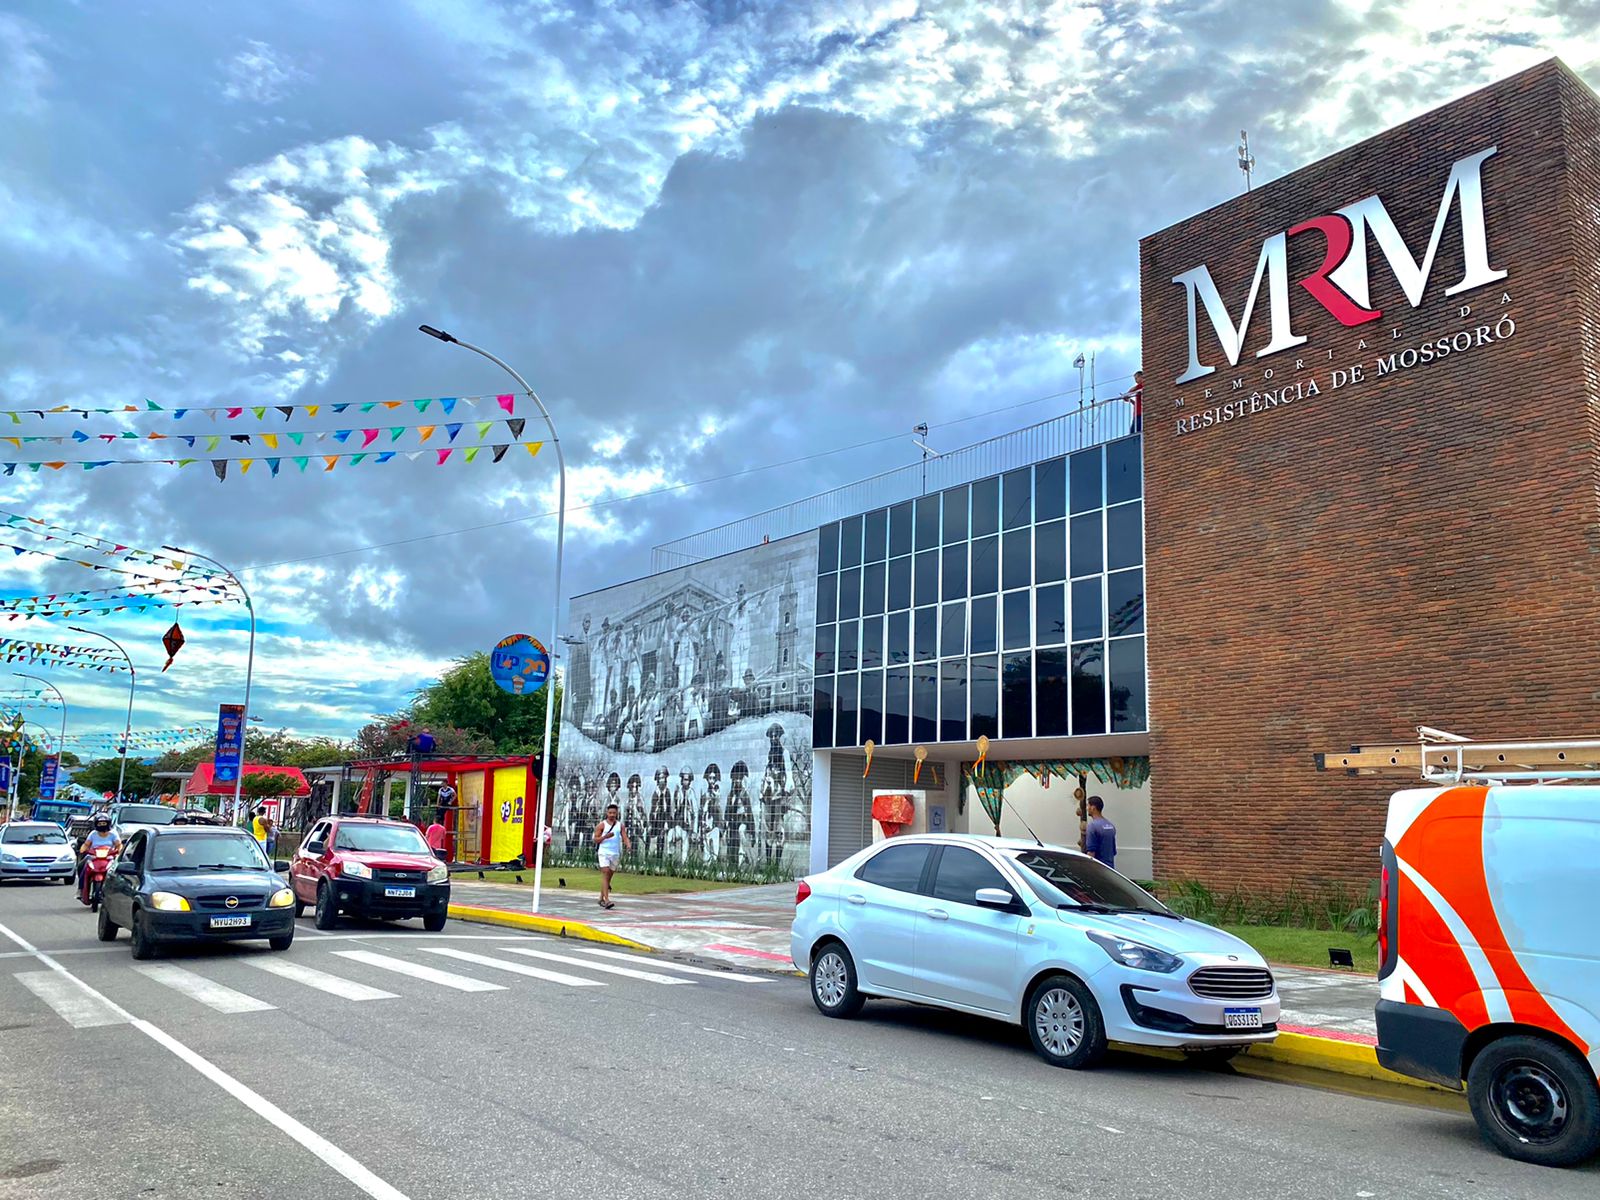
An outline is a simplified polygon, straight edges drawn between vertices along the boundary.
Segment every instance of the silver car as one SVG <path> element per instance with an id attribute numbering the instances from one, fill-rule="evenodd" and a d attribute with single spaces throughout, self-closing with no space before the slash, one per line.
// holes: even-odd
<path id="1" fill-rule="evenodd" d="M 1232 935 L 1174 913 L 1133 882 L 1078 850 L 1022 840 L 952 834 L 897 837 L 874 845 L 827 871 L 801 880 L 791 935 L 792 959 L 809 976 L 814 1003 L 828 1017 L 852 1017 L 870 996 L 913 1001 L 1023 1024 L 1041 1058 L 1060 1067 L 1086 1067 L 1101 1058 L 1109 1042 L 1174 1048 L 1222 1061 L 1250 1044 L 1274 1039 L 1280 1008 L 1272 973 L 1256 951 Z"/>
<path id="2" fill-rule="evenodd" d="M 75 874 L 76 858 L 68 838 L 60 825 L 44 821 L 10 822 L 0 828 L 0 882 L 26 879 L 72 883 Z"/>

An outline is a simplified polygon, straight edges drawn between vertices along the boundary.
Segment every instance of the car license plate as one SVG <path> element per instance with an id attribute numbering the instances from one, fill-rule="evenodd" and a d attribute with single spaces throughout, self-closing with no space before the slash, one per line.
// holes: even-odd
<path id="1" fill-rule="evenodd" d="M 248 927 L 251 923 L 252 918 L 248 915 L 239 915 L 235 916 L 215 916 L 210 918 L 209 925 L 212 929 L 223 928 Z"/>
<path id="2" fill-rule="evenodd" d="M 1262 1025 L 1262 1016 L 1260 1008 L 1229 1008 L 1224 1011 L 1224 1027 L 1228 1029 L 1260 1029 Z"/>
<path id="3" fill-rule="evenodd" d="M 386 887 L 384 893 L 386 898 L 411 898 L 415 896 L 416 892 L 415 887 Z"/>
<path id="4" fill-rule="evenodd" d="M 44 865 L 30 865 L 28 869 L 32 872 L 41 873 L 48 871 L 50 868 L 48 864 Z"/>

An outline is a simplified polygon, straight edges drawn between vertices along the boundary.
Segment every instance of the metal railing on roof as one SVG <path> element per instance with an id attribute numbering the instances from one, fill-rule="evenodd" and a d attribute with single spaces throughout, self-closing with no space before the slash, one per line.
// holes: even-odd
<path id="1" fill-rule="evenodd" d="M 654 546 L 650 572 L 656 573 L 797 534 L 848 517 L 1099 445 L 1131 434 L 1132 408 L 1128 401 L 1116 397 L 1080 407 L 1059 416 L 922 461 L 899 467 L 834 489 Z"/>

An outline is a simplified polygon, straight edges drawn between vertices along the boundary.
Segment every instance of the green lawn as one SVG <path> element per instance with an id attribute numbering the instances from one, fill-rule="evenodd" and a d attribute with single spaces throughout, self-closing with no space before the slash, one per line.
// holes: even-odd
<path id="1" fill-rule="evenodd" d="M 622 871 L 613 876 L 612 892 L 619 895 L 641 895 L 698 892 L 750 885 L 735 882 L 653 875 L 638 875 Z M 546 867 L 542 882 L 546 890 L 558 890 L 560 880 L 565 880 L 565 890 L 599 894 L 601 877 L 596 869 L 556 867 Z M 521 872 L 494 870 L 484 872 L 484 882 L 516 884 L 519 873 L 525 886 L 532 887 L 533 871 L 530 867 Z M 466 883 L 476 882 L 476 873 L 469 870 L 456 873 L 455 878 Z"/>
<path id="2" fill-rule="evenodd" d="M 1268 926 L 1223 926 L 1226 930 L 1253 946 L 1269 963 L 1296 966 L 1328 967 L 1328 949 L 1342 948 L 1351 950 L 1357 971 L 1375 975 L 1378 967 L 1376 943 L 1370 936 L 1347 932 Z"/>

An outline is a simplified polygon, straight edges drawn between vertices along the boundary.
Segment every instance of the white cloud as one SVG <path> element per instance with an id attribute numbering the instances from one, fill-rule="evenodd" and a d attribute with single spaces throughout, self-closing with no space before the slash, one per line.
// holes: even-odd
<path id="1" fill-rule="evenodd" d="M 264 42 L 252 40 L 224 65 L 223 95 L 228 101 L 270 105 L 279 102 L 308 77 L 306 72 L 283 54 Z"/>

